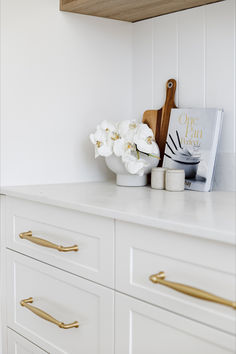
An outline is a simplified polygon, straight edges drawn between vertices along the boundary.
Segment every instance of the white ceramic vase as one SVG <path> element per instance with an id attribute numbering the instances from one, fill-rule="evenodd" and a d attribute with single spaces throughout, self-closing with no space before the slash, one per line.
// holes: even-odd
<path id="1" fill-rule="evenodd" d="M 122 186 L 135 186 L 133 187 L 141 186 L 145 186 L 147 183 L 147 176 L 151 171 L 152 168 L 157 166 L 159 162 L 159 159 L 152 157 L 146 155 L 141 153 L 142 160 L 143 159 L 144 159 L 148 162 L 148 166 L 145 168 L 144 175 L 140 176 L 135 174 L 130 174 L 126 169 L 120 157 L 118 157 L 113 154 L 110 156 L 105 158 L 106 164 L 109 169 L 116 174 L 116 184 Z"/>

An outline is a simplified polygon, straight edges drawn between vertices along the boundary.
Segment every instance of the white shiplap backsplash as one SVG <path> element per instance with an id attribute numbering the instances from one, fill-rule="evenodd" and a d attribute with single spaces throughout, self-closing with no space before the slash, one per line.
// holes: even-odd
<path id="1" fill-rule="evenodd" d="M 222 2 L 155 18 L 135 23 L 133 27 L 133 116 L 141 119 L 143 113 L 146 109 L 159 108 L 163 105 L 165 97 L 165 82 L 173 76 L 177 81 L 176 103 L 178 107 L 214 107 L 223 108 L 225 112 L 222 134 L 217 158 L 215 180 L 215 189 L 235 190 L 235 112 L 236 91 L 235 86 L 235 29 L 236 7 L 235 0 L 227 0 Z"/>
<path id="2" fill-rule="evenodd" d="M 110 176 L 102 159 L 94 161 L 93 147 L 89 142 L 88 135 L 100 120 L 105 119 L 119 120 L 133 117 L 141 119 L 143 112 L 151 107 L 158 108 L 163 105 L 165 93 L 165 83 L 169 77 L 175 77 L 178 83 L 175 103 L 180 107 L 222 107 L 225 111 L 224 123 L 217 164 L 215 189 L 235 190 L 235 10 L 235 0 L 228 0 L 218 3 L 135 23 L 129 23 L 74 14 L 59 12 L 57 0 L 0 0 L 1 8 L 1 98 L 0 185 L 27 184 L 41 184 L 85 181 L 106 179 Z"/>

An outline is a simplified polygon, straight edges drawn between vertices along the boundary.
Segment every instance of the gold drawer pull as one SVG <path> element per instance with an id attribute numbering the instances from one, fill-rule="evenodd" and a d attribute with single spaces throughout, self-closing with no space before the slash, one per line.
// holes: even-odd
<path id="1" fill-rule="evenodd" d="M 29 305 L 29 303 L 33 303 L 33 298 L 31 297 L 27 299 L 25 299 L 20 301 L 21 306 L 25 307 L 32 312 L 43 319 L 55 324 L 59 327 L 63 329 L 77 328 L 79 327 L 79 323 L 76 321 L 72 323 L 68 324 L 64 324 L 64 323 L 57 320 L 45 312 L 38 308 L 31 305 Z"/>
<path id="2" fill-rule="evenodd" d="M 61 252 L 79 251 L 78 245 L 76 245 L 68 247 L 60 246 L 43 239 L 32 236 L 32 231 L 27 231 L 29 232 L 24 232 L 19 234 L 19 236 L 21 239 L 25 239 L 31 242 L 39 245 L 44 247 L 51 248 L 55 249 Z"/>
<path id="3" fill-rule="evenodd" d="M 209 301 L 225 305 L 231 307 L 236 310 L 236 302 L 231 301 L 214 295 L 205 291 L 186 285 L 174 282 L 168 281 L 165 280 L 165 274 L 162 270 L 160 273 L 154 274 L 149 277 L 149 280 L 153 282 L 154 283 L 158 283 L 164 285 L 177 291 L 186 294 L 190 296 Z"/>

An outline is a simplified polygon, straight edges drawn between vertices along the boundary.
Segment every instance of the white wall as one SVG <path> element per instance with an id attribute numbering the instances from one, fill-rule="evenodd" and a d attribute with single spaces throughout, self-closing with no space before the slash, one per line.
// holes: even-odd
<path id="1" fill-rule="evenodd" d="M 133 115 L 141 118 L 143 113 L 146 109 L 159 108 L 164 104 L 165 82 L 173 76 L 177 81 L 176 104 L 180 107 L 216 107 L 223 108 L 225 112 L 223 128 L 217 164 L 215 188 L 231 190 L 235 188 L 235 98 L 235 80 L 235 63 L 236 59 L 235 52 L 235 0 L 227 0 L 222 2 L 139 22 L 133 25 Z"/>
<path id="2" fill-rule="evenodd" d="M 61 12 L 59 10 L 59 0 L 2 0 L 2 15 L 1 19 L 2 39 L 2 106 L 1 110 L 2 122 L 1 140 L 2 154 L 1 176 L 3 185 L 75 182 L 87 180 L 98 180 L 108 177 L 108 172 L 102 159 L 93 161 L 93 148 L 88 139 L 88 135 L 102 119 L 124 119 L 131 115 L 131 73 L 132 31 L 130 23 Z"/>
<path id="3" fill-rule="evenodd" d="M 2 76 L 1 113 L 2 122 L 1 133 L 1 181 L 3 185 L 74 182 L 106 179 L 109 174 L 102 159 L 94 161 L 93 156 L 93 149 L 88 139 L 89 133 L 103 118 L 117 120 L 132 117 L 141 119 L 143 112 L 149 108 L 160 108 L 164 101 L 165 83 L 169 77 L 177 78 L 178 85 L 176 100 L 179 107 L 195 106 L 200 107 L 224 107 L 225 116 L 219 155 L 217 161 L 216 182 L 215 187 L 219 189 L 235 189 L 235 31 L 235 0 L 229 0 L 219 3 L 139 22 L 134 24 L 74 14 L 59 12 L 59 0 L 0 0 L 2 4 L 1 25 L 1 72 Z"/>

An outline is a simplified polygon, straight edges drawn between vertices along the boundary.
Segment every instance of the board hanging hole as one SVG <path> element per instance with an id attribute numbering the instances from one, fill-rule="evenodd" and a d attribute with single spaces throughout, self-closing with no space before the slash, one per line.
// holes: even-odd
<path id="1" fill-rule="evenodd" d="M 173 83 L 171 82 L 168 83 L 168 88 L 172 88 L 173 87 Z"/>

